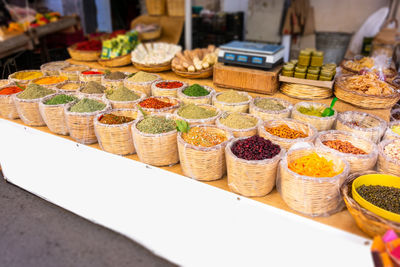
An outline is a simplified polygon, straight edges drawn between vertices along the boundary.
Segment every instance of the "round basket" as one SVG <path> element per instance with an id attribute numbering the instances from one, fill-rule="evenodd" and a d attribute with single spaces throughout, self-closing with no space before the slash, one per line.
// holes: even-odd
<path id="1" fill-rule="evenodd" d="M 313 126 L 305 122 L 302 122 L 291 119 L 281 119 L 277 120 L 273 120 L 267 121 L 259 125 L 258 130 L 259 135 L 264 138 L 270 140 L 274 143 L 287 150 L 291 148 L 295 143 L 302 142 L 306 142 L 312 144 L 318 132 Z M 289 139 L 276 136 L 266 131 L 265 127 L 277 127 L 285 124 L 290 128 L 294 130 L 301 131 L 308 136 L 305 138 Z"/>
<path id="2" fill-rule="evenodd" d="M 210 92 L 208 95 L 204 96 L 188 96 L 183 93 L 183 90 L 187 88 L 179 88 L 177 91 L 177 96 L 185 105 L 190 104 L 211 104 L 212 102 L 212 96 L 216 93 L 214 89 L 208 86 L 202 85 L 201 85 L 203 88 Z"/>
<path id="3" fill-rule="evenodd" d="M 140 32 L 139 34 L 140 38 L 142 41 L 146 41 L 158 39 L 161 35 L 162 31 L 162 28 L 158 25 L 157 29 L 156 29 L 152 31 Z"/>
<path id="4" fill-rule="evenodd" d="M 318 131 L 324 131 L 332 129 L 337 117 L 337 113 L 335 109 L 334 111 L 334 115 L 333 115 L 329 117 L 320 117 L 309 115 L 303 114 L 298 111 L 299 108 L 302 107 L 308 108 L 313 107 L 320 109 L 323 111 L 324 109 L 329 107 L 328 105 L 320 103 L 310 102 L 300 102 L 293 106 L 293 108 L 291 117 L 296 120 L 306 122 L 310 124 L 315 127 Z"/>
<path id="5" fill-rule="evenodd" d="M 134 143 L 139 160 L 144 163 L 155 166 L 170 166 L 175 164 L 179 162 L 179 158 L 177 144 L 177 131 L 175 130 L 166 133 L 158 134 L 151 134 L 140 132 L 137 128 L 137 124 L 142 120 L 137 120 L 132 126 L 132 134 Z M 173 114 L 159 114 L 159 116 L 165 116 L 168 118 L 173 119 Z"/>
<path id="6" fill-rule="evenodd" d="M 39 70 L 22 70 L 24 71 L 19 71 L 9 75 L 8 78 L 10 82 L 16 82 L 23 85 L 26 85 L 32 82 L 32 81 L 37 78 L 31 79 L 19 79 L 15 78 L 18 73 L 35 72 L 41 73 L 42 74 L 41 78 L 42 77 L 44 76 L 42 72 Z"/>
<path id="7" fill-rule="evenodd" d="M 340 188 L 340 192 L 349 212 L 356 222 L 357 226 L 365 233 L 372 238 L 379 235 L 382 236 L 386 233 L 387 230 L 393 229 L 400 236 L 400 224 L 383 218 L 362 207 L 353 199 L 352 194 L 352 184 L 354 180 L 360 176 L 370 174 L 376 174 L 376 171 L 365 171 L 363 172 L 355 173 L 350 175 L 344 182 Z"/>
<path id="8" fill-rule="evenodd" d="M 15 105 L 13 98 L 15 94 L 10 94 L 12 95 L 0 95 L 0 116 L 9 119 L 18 119 L 19 117 L 18 112 Z M 10 84 L 0 87 L 0 91 L 5 88 L 12 86 L 14 86 L 13 84 Z"/>
<path id="9" fill-rule="evenodd" d="M 76 44 L 73 45 L 67 48 L 69 54 L 73 60 L 82 61 L 96 61 L 100 58 L 101 52 L 101 50 L 91 51 L 81 50 L 77 50 L 76 48 Z"/>
<path id="10" fill-rule="evenodd" d="M 250 128 L 240 129 L 231 128 L 220 122 L 221 118 L 225 118 L 230 114 L 232 114 L 230 112 L 226 112 L 219 116 L 215 123 L 219 128 L 232 132 L 235 138 L 242 137 L 248 137 L 252 136 L 257 135 L 259 125 L 262 124 L 262 120 L 255 116 L 247 113 L 238 113 L 248 118 L 253 118 L 257 119 L 257 121 L 256 125 Z"/>
<path id="11" fill-rule="evenodd" d="M 234 112 L 244 113 L 248 113 L 249 109 L 249 104 L 252 98 L 251 97 L 248 93 L 244 92 L 237 92 L 247 97 L 248 99 L 247 101 L 236 103 L 230 103 L 219 101 L 217 97 L 224 92 L 220 92 L 213 95 L 212 100 L 213 105 L 220 109 L 221 111 Z"/>
<path id="12" fill-rule="evenodd" d="M 52 62 L 46 63 L 41 65 L 40 68 L 40 69 L 45 75 L 52 76 L 56 76 L 60 75 L 59 70 L 70 65 L 70 63 L 66 61 L 54 61 Z"/>
<path id="13" fill-rule="evenodd" d="M 154 82 L 151 86 L 151 92 L 153 96 L 164 96 L 177 97 L 177 91 L 179 90 L 183 91 L 186 87 L 187 89 L 188 84 L 184 82 L 173 80 L 162 80 L 164 81 L 160 81 Z M 170 89 L 166 89 L 158 87 L 156 85 L 163 82 L 178 82 L 182 84 L 182 86 L 177 88 Z"/>
<path id="14" fill-rule="evenodd" d="M 59 70 L 60 75 L 67 77 L 69 81 L 79 81 L 79 78 L 80 72 L 89 70 L 91 69 L 87 66 L 81 65 L 70 65 Z M 74 68 L 76 70 L 69 70 L 70 68 Z"/>
<path id="15" fill-rule="evenodd" d="M 396 139 L 400 139 L 400 135 L 396 133 L 392 130 L 392 127 L 396 126 L 400 127 L 400 121 L 393 121 L 389 123 L 384 135 L 383 140 L 389 140 Z"/>
<path id="16" fill-rule="evenodd" d="M 62 84 L 66 82 L 69 79 L 65 76 L 62 76 L 59 75 L 55 76 L 48 76 L 42 77 L 32 80 L 31 84 L 32 83 L 37 84 L 44 87 L 48 88 L 52 88 L 57 87 Z M 35 83 L 38 81 L 44 78 L 52 78 L 55 77 L 53 78 L 57 77 L 61 77 L 65 79 L 63 81 L 49 84 L 41 84 Z"/>
<path id="17" fill-rule="evenodd" d="M 316 147 L 335 153 L 349 162 L 350 166 L 349 172 L 352 173 L 361 171 L 366 170 L 370 170 L 374 168 L 377 160 L 378 154 L 377 149 L 377 145 L 371 141 L 366 139 L 360 138 L 349 132 L 332 130 L 319 133 L 315 141 Z M 324 141 L 328 141 L 333 140 L 348 141 L 356 147 L 366 152 L 368 154 L 359 154 L 343 153 L 330 147 L 323 144 Z"/>
<path id="18" fill-rule="evenodd" d="M 119 67 L 126 66 L 131 64 L 131 56 L 129 52 L 128 54 L 121 56 L 116 57 L 111 59 L 98 59 L 98 62 L 101 66 L 106 67 Z"/>
<path id="19" fill-rule="evenodd" d="M 379 117 L 367 113 L 355 111 L 347 111 L 338 114 L 335 130 L 341 130 L 351 132 L 357 136 L 363 138 L 371 140 L 376 143 L 378 143 L 385 131 L 387 123 Z M 359 126 L 353 124 L 355 121 Z"/>
<path id="20" fill-rule="evenodd" d="M 92 144 L 97 142 L 97 138 L 94 129 L 94 118 L 100 113 L 108 110 L 112 107 L 109 102 L 96 97 L 87 97 L 89 98 L 106 104 L 106 107 L 102 110 L 97 111 L 93 112 L 83 113 L 75 112 L 71 112 L 70 109 L 72 105 L 70 104 L 65 107 L 65 113 L 67 125 L 70 135 L 74 140 L 80 143 L 85 144 Z"/>
<path id="21" fill-rule="evenodd" d="M 106 79 L 104 74 L 101 79 L 101 84 L 107 88 L 107 89 L 118 88 L 124 85 L 124 82 L 125 78 L 121 79 Z M 127 76 L 131 74 L 132 73 L 125 72 L 123 73 Z"/>
<path id="22" fill-rule="evenodd" d="M 239 158 L 231 152 L 231 148 L 236 141 L 247 138 L 235 138 L 226 147 L 225 151 L 226 157 L 228 187 L 234 192 L 247 197 L 261 197 L 270 193 L 275 186 L 278 166 L 278 165 L 285 152 L 282 148 L 279 154 L 270 159 L 258 160 L 247 160 Z"/>
<path id="23" fill-rule="evenodd" d="M 181 106 L 181 102 L 179 99 L 171 97 L 156 96 L 152 97 L 149 97 L 142 100 L 142 101 L 147 99 L 150 98 L 155 98 L 161 101 L 174 104 L 172 106 L 164 108 L 157 109 L 151 108 L 146 108 L 142 107 L 143 111 L 144 111 L 149 114 L 168 113 L 173 113 Z M 140 105 L 140 101 L 138 104 Z"/>
<path id="24" fill-rule="evenodd" d="M 346 66 L 346 62 L 350 61 L 354 61 L 350 59 L 346 60 L 343 60 L 340 65 L 342 74 L 346 74 L 355 75 L 359 73 L 361 71 Z M 397 73 L 395 69 L 391 68 L 387 68 L 383 70 L 386 79 L 387 78 L 391 78 L 395 76 L 396 76 Z"/>
<path id="25" fill-rule="evenodd" d="M 209 68 L 194 72 L 184 71 L 179 70 L 173 67 L 172 66 L 172 71 L 179 76 L 190 79 L 203 79 L 211 77 L 213 74 L 213 66 L 209 67 Z"/>
<path id="26" fill-rule="evenodd" d="M 96 69 L 92 69 L 89 71 L 103 72 L 100 74 L 83 74 L 83 72 L 80 72 L 79 76 L 79 80 L 82 82 L 88 82 L 93 81 L 97 82 L 101 84 L 102 78 L 104 75 L 103 71 L 101 70 Z"/>
<path id="27" fill-rule="evenodd" d="M 5 86 L 14 83 L 8 79 L 0 79 L 0 87 L 4 87 Z"/>
<path id="28" fill-rule="evenodd" d="M 333 153 L 316 148 L 311 148 L 303 149 L 295 149 L 288 151 L 281 161 L 279 167 L 279 172 L 277 180 L 277 189 L 280 193 L 283 200 L 290 208 L 296 211 L 309 216 L 328 216 L 337 212 L 343 208 L 343 201 L 339 193 L 339 189 L 349 173 L 349 163 L 337 155 Z M 308 155 L 315 152 L 320 156 L 332 161 L 336 172 L 342 170 L 339 174 L 333 177 L 325 177 L 319 178 L 300 175 L 294 172 L 288 168 L 288 164 L 301 157 Z"/>
<path id="29" fill-rule="evenodd" d="M 233 137 L 231 133 L 225 130 L 221 129 L 214 125 L 198 125 L 195 127 L 206 127 L 210 131 L 225 135 L 228 140 L 218 145 L 211 147 L 201 147 L 192 145 L 183 140 L 182 133 L 178 133 L 178 148 L 181 168 L 184 175 L 200 181 L 210 181 L 217 180 L 223 177 L 226 172 L 225 147 Z"/>
<path id="30" fill-rule="evenodd" d="M 171 63 L 169 60 L 168 62 L 159 64 L 142 64 L 138 62 L 132 62 L 135 68 L 146 72 L 160 72 L 167 71 L 171 69 Z"/>
<path id="31" fill-rule="evenodd" d="M 136 109 L 113 109 L 108 111 L 101 113 L 96 116 L 94 120 L 94 129 L 101 149 L 107 152 L 119 155 L 127 155 L 136 153 L 135 149 L 132 136 L 132 126 L 135 122 L 140 116 Z M 113 114 L 119 116 L 125 116 L 130 117 L 136 119 L 130 122 L 121 124 L 105 124 L 100 122 L 99 119 L 106 114 Z"/>
<path id="32" fill-rule="evenodd" d="M 46 105 L 45 102 L 50 99 L 57 95 L 63 94 L 61 93 L 56 93 L 56 94 L 44 97 L 39 104 L 39 110 L 42 117 L 47 126 L 51 132 L 62 135 L 68 135 L 69 133 L 64 112 L 66 106 L 71 103 L 55 105 Z"/>
<path id="33" fill-rule="evenodd" d="M 216 120 L 220 117 L 222 113 L 219 109 L 214 106 L 206 104 L 197 104 L 197 105 L 206 109 L 212 110 L 216 111 L 216 115 L 212 117 L 208 118 L 200 119 L 188 119 L 183 117 L 178 114 L 179 113 L 179 109 L 177 109 L 174 113 L 177 119 L 183 120 L 189 123 L 190 127 L 203 124 L 210 125 L 214 125 Z"/>
<path id="34" fill-rule="evenodd" d="M 333 91 L 332 88 L 320 87 L 308 85 L 291 83 L 282 82 L 282 83 L 280 87 L 281 92 L 286 95 L 297 99 L 308 100 L 317 100 L 329 98 L 333 95 Z"/>
<path id="35" fill-rule="evenodd" d="M 80 89 L 76 92 L 80 95 L 84 97 L 93 97 L 102 98 L 105 94 L 105 92 L 101 93 L 85 93 L 81 91 L 85 89 L 86 84 L 80 88 Z"/>
<path id="36" fill-rule="evenodd" d="M 395 142 L 399 144 L 400 140 L 396 139 L 392 139 L 394 140 L 390 140 L 382 141 L 378 146 L 378 153 L 377 169 L 380 173 L 381 172 L 388 174 L 391 174 L 396 176 L 400 176 L 400 162 L 386 154 L 384 150 L 386 146 Z"/>
<path id="37" fill-rule="evenodd" d="M 58 92 L 67 93 L 78 93 L 80 89 L 86 84 L 78 81 L 66 81 L 56 86 Z M 68 84 L 73 84 L 77 86 L 77 88 L 75 89 L 66 89 L 62 87 Z"/>
<path id="38" fill-rule="evenodd" d="M 117 101 L 108 99 L 106 94 L 104 94 L 104 98 L 111 103 L 112 108 L 115 109 L 135 109 L 137 108 L 137 104 L 146 98 L 146 96 L 144 93 L 140 92 L 132 91 L 139 96 L 139 98 L 135 100 L 131 101 Z"/>
<path id="39" fill-rule="evenodd" d="M 131 90 L 138 91 L 145 93 L 148 96 L 152 95 L 151 94 L 151 84 L 154 82 L 162 80 L 161 76 L 153 73 L 151 73 L 157 77 L 154 80 L 146 82 L 138 82 L 130 81 L 127 77 L 124 81 L 124 86 Z"/>
<path id="40" fill-rule="evenodd" d="M 289 118 L 293 107 L 292 104 L 285 100 L 279 98 L 265 97 L 256 97 L 251 100 L 249 106 L 249 113 L 254 115 L 265 121 L 282 118 Z M 267 110 L 260 108 L 256 105 L 257 101 L 258 101 L 265 98 L 275 101 L 285 107 L 285 109 L 280 110 L 276 111 L 272 110 Z"/>

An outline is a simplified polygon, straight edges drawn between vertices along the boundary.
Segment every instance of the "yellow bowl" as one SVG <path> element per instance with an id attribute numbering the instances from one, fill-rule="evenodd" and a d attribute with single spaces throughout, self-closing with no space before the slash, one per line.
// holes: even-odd
<path id="1" fill-rule="evenodd" d="M 386 219 L 396 222 L 400 223 L 400 215 L 386 210 L 376 206 L 366 200 L 359 195 L 356 189 L 362 185 L 374 185 L 387 186 L 391 187 L 400 188 L 400 177 L 391 175 L 383 174 L 369 174 L 367 175 L 363 175 L 357 178 L 353 181 L 352 188 L 352 195 L 354 200 L 360 205 L 364 208 Z"/>

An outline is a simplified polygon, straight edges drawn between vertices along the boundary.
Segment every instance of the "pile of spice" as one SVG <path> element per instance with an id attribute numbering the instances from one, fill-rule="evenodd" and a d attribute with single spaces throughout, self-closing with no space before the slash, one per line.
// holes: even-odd
<path id="1" fill-rule="evenodd" d="M 266 110 L 275 111 L 279 111 L 285 109 L 285 106 L 284 106 L 277 101 L 272 99 L 265 98 L 261 98 L 254 102 L 256 107 Z"/>
<path id="2" fill-rule="evenodd" d="M 113 125 L 116 124 L 121 124 L 130 122 L 134 120 L 135 119 L 130 117 L 124 116 L 120 116 L 113 114 L 103 114 L 105 115 L 101 115 L 98 120 L 99 120 L 100 123 Z"/>
<path id="3" fill-rule="evenodd" d="M 229 90 L 229 91 L 224 92 L 217 96 L 216 99 L 219 101 L 227 103 L 238 103 L 245 102 L 249 100 L 247 96 L 239 93 L 233 90 Z"/>
<path id="4" fill-rule="evenodd" d="M 156 87 L 164 89 L 174 89 L 179 88 L 183 86 L 183 83 L 181 82 L 176 81 L 172 81 L 170 82 L 160 82 L 156 84 Z"/>
<path id="5" fill-rule="evenodd" d="M 43 73 L 39 71 L 25 71 L 23 72 L 15 73 L 13 77 L 16 79 L 21 80 L 30 80 L 42 77 L 43 75 Z"/>
<path id="6" fill-rule="evenodd" d="M 107 99 L 114 101 L 134 101 L 140 98 L 136 93 L 123 86 L 121 86 L 116 89 L 112 89 L 106 90 L 106 95 Z"/>
<path id="7" fill-rule="evenodd" d="M 144 108 L 159 109 L 170 107 L 174 105 L 173 103 L 163 101 L 157 98 L 151 97 L 146 99 L 145 99 L 139 103 L 140 107 Z"/>
<path id="8" fill-rule="evenodd" d="M 123 72 L 117 71 L 113 72 L 109 72 L 105 74 L 104 78 L 111 80 L 120 80 L 126 78 L 126 76 Z"/>
<path id="9" fill-rule="evenodd" d="M 104 73 L 100 71 L 96 71 L 88 70 L 90 71 L 85 71 L 81 72 L 81 74 L 86 75 L 100 75 L 104 74 Z"/>
<path id="10" fill-rule="evenodd" d="M 75 83 L 71 82 L 70 83 L 66 83 L 59 87 L 60 89 L 74 91 L 74 90 L 78 90 L 81 86 L 79 83 Z"/>
<path id="11" fill-rule="evenodd" d="M 88 67 L 80 65 L 71 65 L 73 66 L 69 66 L 62 69 L 62 71 L 75 71 L 79 72 L 84 71 L 88 69 Z"/>
<path id="12" fill-rule="evenodd" d="M 299 107 L 297 110 L 301 113 L 305 115 L 315 116 L 318 117 L 322 117 L 323 110 L 326 108 L 322 107 L 319 107 L 319 108 L 312 106 L 310 107 Z"/>
<path id="13" fill-rule="evenodd" d="M 206 96 L 210 94 L 210 92 L 204 88 L 204 87 L 197 84 L 193 84 L 182 91 L 184 95 L 195 97 Z"/>
<path id="14" fill-rule="evenodd" d="M 91 81 L 87 83 L 81 91 L 82 93 L 91 94 L 103 94 L 106 89 L 106 88 L 99 83 L 94 81 Z"/>
<path id="15" fill-rule="evenodd" d="M 239 140 L 234 143 L 231 148 L 232 153 L 239 158 L 247 160 L 260 160 L 269 159 L 274 157 L 279 154 L 281 150 L 279 145 L 274 144 L 269 140 L 268 140 L 256 135 L 248 138 Z"/>
<path id="16" fill-rule="evenodd" d="M 213 117 L 217 115 L 216 111 L 212 109 L 208 109 L 194 104 L 190 104 L 182 107 L 177 111 L 178 115 L 184 118 L 189 119 L 204 119 Z"/>
<path id="17" fill-rule="evenodd" d="M 399 135 L 400 135 L 400 125 L 395 125 L 391 127 L 391 130 L 395 133 Z M 1 94 L 1 90 L 0 92 Z"/>
<path id="18" fill-rule="evenodd" d="M 56 105 L 65 104 L 70 102 L 78 100 L 77 99 L 77 98 L 73 96 L 62 94 L 55 96 L 45 102 L 44 104 L 49 105 Z"/>
<path id="19" fill-rule="evenodd" d="M 337 175 L 342 172 L 342 170 L 335 172 L 333 163 L 332 161 L 318 155 L 318 154 L 314 152 L 308 155 L 303 156 L 295 160 L 288 164 L 288 168 L 294 172 L 298 174 L 307 176 L 312 177 L 332 177 Z"/>
<path id="20" fill-rule="evenodd" d="M 0 95 L 10 95 L 18 93 L 22 91 L 23 91 L 23 89 L 17 86 L 9 86 L 11 87 L 6 87 L 0 90 Z"/>
<path id="21" fill-rule="evenodd" d="M 246 129 L 251 128 L 256 126 L 258 121 L 257 118 L 249 116 L 244 115 L 239 113 L 231 113 L 225 117 L 222 117 L 219 119 L 220 123 L 230 128 L 237 129 Z"/>
<path id="22" fill-rule="evenodd" d="M 301 131 L 296 130 L 292 129 L 288 126 L 285 124 L 280 125 L 275 127 L 265 127 L 265 130 L 269 133 L 273 135 L 277 136 L 281 138 L 291 139 L 304 138 L 308 137 L 308 135 Z"/>
<path id="23" fill-rule="evenodd" d="M 44 97 L 51 94 L 55 93 L 56 91 L 41 86 L 36 84 L 29 84 L 24 91 L 20 93 L 17 97 L 21 99 L 36 99 Z"/>
<path id="24" fill-rule="evenodd" d="M 343 153 L 346 153 L 359 155 L 363 155 L 367 154 L 365 151 L 356 147 L 351 143 L 347 141 L 335 140 L 327 140 L 322 142 L 324 145 Z"/>
<path id="25" fill-rule="evenodd" d="M 102 49 L 102 42 L 97 40 L 88 40 L 90 41 L 86 41 L 78 43 L 77 43 L 75 48 L 76 50 L 89 51 L 97 51 Z"/>
<path id="26" fill-rule="evenodd" d="M 159 77 L 156 75 L 141 71 L 138 72 L 131 77 L 127 79 L 129 80 L 127 81 L 140 83 L 145 82 L 150 82 L 155 80 Z"/>
<path id="27" fill-rule="evenodd" d="M 141 132 L 151 134 L 157 134 L 166 133 L 172 131 L 176 129 L 176 124 L 174 120 L 159 116 L 148 116 L 139 122 L 136 127 Z"/>
<path id="28" fill-rule="evenodd" d="M 222 134 L 218 132 L 212 131 L 209 129 L 205 127 L 193 127 L 186 133 L 182 133 L 182 137 L 184 141 L 195 146 L 208 147 L 210 147 L 218 145 L 228 140 L 225 134 Z"/>
<path id="29" fill-rule="evenodd" d="M 71 107 L 70 110 L 71 112 L 84 113 L 89 113 L 97 111 L 102 110 L 106 107 L 106 104 L 103 103 L 92 99 L 84 98 L 82 99 Z"/>
<path id="30" fill-rule="evenodd" d="M 397 113 L 393 113 L 391 116 L 395 119 L 393 120 L 400 120 L 400 112 L 395 112 Z"/>
<path id="31" fill-rule="evenodd" d="M 394 160 L 399 161 L 400 161 L 400 152 L 399 154 L 400 148 L 400 140 L 397 140 L 385 146 L 384 150 L 385 154 Z"/>
<path id="32" fill-rule="evenodd" d="M 387 186 L 373 185 L 362 185 L 356 189 L 356 190 L 360 196 L 369 202 L 378 207 L 397 214 L 400 214 L 400 188 L 391 187 Z"/>
<path id="33" fill-rule="evenodd" d="M 44 77 L 39 79 L 34 82 L 37 84 L 42 85 L 46 85 L 59 83 L 63 82 L 67 80 L 67 77 L 61 76 L 51 76 L 47 77 Z"/>

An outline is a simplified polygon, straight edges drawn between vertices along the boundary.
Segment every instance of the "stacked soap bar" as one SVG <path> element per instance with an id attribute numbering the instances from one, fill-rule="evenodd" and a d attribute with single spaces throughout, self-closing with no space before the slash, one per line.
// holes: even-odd
<path id="1" fill-rule="evenodd" d="M 376 236 L 373 240 L 372 246 L 371 247 L 371 251 L 375 266 L 378 267 L 390 267 L 397 266 L 400 262 L 400 239 L 397 235 L 393 230 L 388 230 L 384 236 Z"/>

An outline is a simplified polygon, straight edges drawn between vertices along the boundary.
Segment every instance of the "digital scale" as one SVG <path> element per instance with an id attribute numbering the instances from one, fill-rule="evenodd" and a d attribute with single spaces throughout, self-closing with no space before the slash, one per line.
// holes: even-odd
<path id="1" fill-rule="evenodd" d="M 218 61 L 226 64 L 260 68 L 265 69 L 270 69 L 282 63 L 284 54 L 284 47 L 280 45 L 276 45 L 259 43 L 239 41 L 233 41 L 219 47 Z"/>

